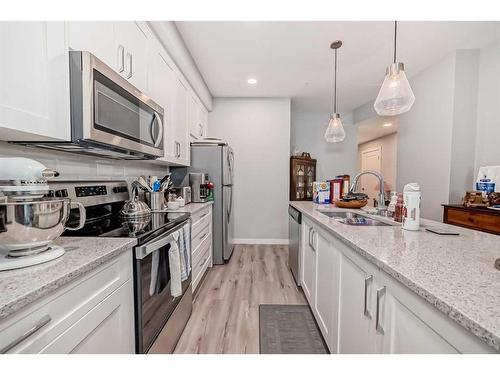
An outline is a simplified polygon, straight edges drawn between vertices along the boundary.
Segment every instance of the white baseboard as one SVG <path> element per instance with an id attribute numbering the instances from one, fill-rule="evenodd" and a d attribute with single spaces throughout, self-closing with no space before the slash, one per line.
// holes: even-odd
<path id="1" fill-rule="evenodd" d="M 261 244 L 282 245 L 286 245 L 290 244 L 288 239 L 274 239 L 258 238 L 246 239 L 236 238 L 233 240 L 235 244 Z"/>

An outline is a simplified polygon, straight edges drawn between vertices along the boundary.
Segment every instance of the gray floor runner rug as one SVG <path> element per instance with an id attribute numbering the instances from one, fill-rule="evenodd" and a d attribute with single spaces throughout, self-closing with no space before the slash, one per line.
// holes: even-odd
<path id="1" fill-rule="evenodd" d="M 308 305 L 259 305 L 260 354 L 325 354 L 329 352 L 326 346 Z"/>

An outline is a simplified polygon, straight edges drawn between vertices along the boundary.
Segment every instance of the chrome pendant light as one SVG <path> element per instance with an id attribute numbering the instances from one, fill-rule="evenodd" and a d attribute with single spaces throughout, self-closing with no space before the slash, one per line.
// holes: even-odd
<path id="1" fill-rule="evenodd" d="M 404 64 L 400 62 L 397 62 L 397 20 L 394 23 L 394 54 L 393 63 L 387 68 L 385 78 L 374 104 L 374 108 L 378 115 L 383 116 L 392 116 L 402 114 L 410 110 L 415 100 L 415 98 L 405 73 L 404 70 Z"/>
<path id="2" fill-rule="evenodd" d="M 339 40 L 333 42 L 330 46 L 334 51 L 334 77 L 333 100 L 333 113 L 330 117 L 329 123 L 324 136 L 326 141 L 330 143 L 342 142 L 345 138 L 345 133 L 340 116 L 340 115 L 337 111 L 336 94 L 337 58 L 337 50 L 342 46 L 342 42 Z"/>

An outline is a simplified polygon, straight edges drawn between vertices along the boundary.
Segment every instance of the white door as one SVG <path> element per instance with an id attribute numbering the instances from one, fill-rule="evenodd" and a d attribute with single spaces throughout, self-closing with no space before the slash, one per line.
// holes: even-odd
<path id="1" fill-rule="evenodd" d="M 147 92 L 147 78 L 148 56 L 148 36 L 144 28 L 139 26 L 137 22 L 127 21 L 115 22 L 115 49 L 119 54 L 123 47 L 123 62 L 119 58 L 116 68 L 120 71 L 123 64 L 124 70 L 121 74 L 126 78 L 136 87 L 143 92 Z"/>
<path id="2" fill-rule="evenodd" d="M 365 171 L 370 170 L 380 172 L 381 170 L 381 147 L 377 147 L 375 148 L 362 151 L 361 158 L 361 171 Z M 358 190 L 368 195 L 370 199 L 368 205 L 373 206 L 373 198 L 378 200 L 379 188 L 379 180 L 375 176 L 371 175 L 362 175 L 360 183 Z"/>
<path id="3" fill-rule="evenodd" d="M 188 90 L 186 82 L 185 84 L 178 76 L 174 78 L 175 84 L 175 88 L 173 104 L 174 118 L 173 124 L 175 135 L 174 139 L 176 160 L 180 165 L 189 165 L 190 155 L 189 129 L 188 118 Z"/>
<path id="4" fill-rule="evenodd" d="M 338 323 L 339 292 L 340 278 L 340 254 L 333 246 L 331 240 L 319 231 L 315 231 L 313 235 L 314 246 L 316 249 L 316 267 L 317 271 L 316 284 L 316 302 L 313 310 L 316 316 L 317 322 L 331 353 L 337 353 Z"/>
<path id="5" fill-rule="evenodd" d="M 167 161 L 175 161 L 176 154 L 175 153 L 176 148 L 174 143 L 175 131 L 173 124 L 173 109 L 172 100 L 175 88 L 174 83 L 175 77 L 171 62 L 159 45 L 153 45 L 150 58 L 150 69 L 148 73 L 148 87 L 153 100 L 163 107 L 164 111 L 163 125 L 164 129 L 164 150 L 165 156 L 161 159 Z"/>
<path id="6" fill-rule="evenodd" d="M 388 309 L 385 313 L 390 317 L 390 321 L 384 322 L 385 326 L 385 335 L 383 349 L 383 353 L 410 354 L 442 354 L 459 353 L 456 349 L 441 336 L 431 328 L 388 291 L 386 296 Z"/>
<path id="7" fill-rule="evenodd" d="M 87 51 L 90 52 L 109 66 L 116 69 L 117 65 L 121 58 L 118 50 L 115 50 L 114 43 L 114 23 L 107 21 L 72 21 L 66 23 L 69 47 L 73 50 Z"/>
<path id="8" fill-rule="evenodd" d="M 309 222 L 308 223 L 305 219 L 302 224 L 302 272 L 301 285 L 305 295 L 311 307 L 314 307 L 315 301 L 316 271 L 316 255 L 313 247 L 312 246 L 312 234 L 313 229 Z"/>
<path id="9" fill-rule="evenodd" d="M 5 140 L 20 140 L 24 141 L 45 139 L 56 140 L 70 140 L 69 93 L 69 68 L 65 34 L 65 22 L 17 22 L 0 22 L 0 137 Z"/>
<path id="10" fill-rule="evenodd" d="M 344 255 L 341 259 L 340 303 L 339 314 L 339 345 L 338 352 L 342 354 L 347 353 L 367 354 L 374 353 L 376 349 L 372 329 L 375 316 L 374 301 L 372 297 L 375 286 L 373 275 L 370 275 Z"/>

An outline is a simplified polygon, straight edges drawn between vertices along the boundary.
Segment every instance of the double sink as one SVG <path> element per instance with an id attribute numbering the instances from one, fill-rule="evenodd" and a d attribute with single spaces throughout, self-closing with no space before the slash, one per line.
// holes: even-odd
<path id="1" fill-rule="evenodd" d="M 363 215 L 358 213 L 342 211 L 320 211 L 320 213 L 331 218 L 338 219 L 337 221 L 347 225 L 362 226 L 387 226 L 392 225 Z"/>

